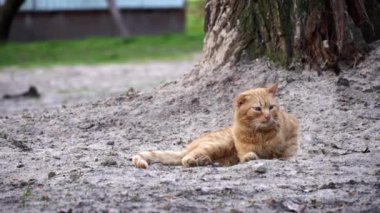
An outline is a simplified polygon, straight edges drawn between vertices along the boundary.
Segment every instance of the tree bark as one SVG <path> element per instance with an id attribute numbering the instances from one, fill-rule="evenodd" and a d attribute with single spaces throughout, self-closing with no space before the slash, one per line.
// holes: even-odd
<path id="1" fill-rule="evenodd" d="M 119 31 L 120 35 L 124 37 L 129 36 L 130 34 L 125 25 L 121 14 L 120 11 L 117 6 L 115 2 L 115 0 L 107 0 L 108 6 L 111 14 L 113 18 L 114 22 L 116 26 Z"/>
<path id="2" fill-rule="evenodd" d="M 7 0 L 0 8 L 0 42 L 4 42 L 8 39 L 13 19 L 21 6 L 24 2 L 24 0 Z"/>
<path id="3" fill-rule="evenodd" d="M 202 59 L 200 65 L 213 68 L 234 64 L 242 60 L 251 60 L 261 56 L 265 56 L 289 68 L 298 62 L 308 63 L 318 70 L 332 69 L 338 73 L 339 71 L 338 62 L 343 61 L 354 67 L 362 58 L 367 50 L 367 43 L 380 38 L 379 18 L 375 14 L 380 14 L 379 8 L 380 4 L 377 0 L 298 0 L 291 1 L 275 0 L 207 0 L 205 11 L 206 15 L 206 33 Z"/>

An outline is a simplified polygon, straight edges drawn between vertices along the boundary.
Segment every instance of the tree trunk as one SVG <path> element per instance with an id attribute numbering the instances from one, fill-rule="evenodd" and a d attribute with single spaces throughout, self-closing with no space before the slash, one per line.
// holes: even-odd
<path id="1" fill-rule="evenodd" d="M 24 2 L 24 0 L 7 0 L 0 8 L 0 42 L 3 42 L 7 40 L 9 36 L 11 26 L 14 18 L 19 9 Z"/>
<path id="2" fill-rule="evenodd" d="M 115 2 L 115 0 L 107 0 L 108 6 L 111 14 L 113 18 L 115 24 L 119 31 L 120 35 L 121 36 L 125 37 L 130 35 L 130 34 L 127 29 L 125 25 L 121 14 L 120 11 L 117 6 Z"/>
<path id="3" fill-rule="evenodd" d="M 296 0 L 292 1 L 274 0 L 207 0 L 205 27 L 206 33 L 202 59 L 200 65 L 213 68 L 228 65 L 232 65 L 242 60 L 251 60 L 261 56 L 265 56 L 289 68 L 298 62 L 307 63 L 319 70 L 333 68 L 338 74 L 339 70 L 338 62 L 343 61 L 354 67 L 364 55 L 367 50 L 367 42 L 375 40 L 380 38 L 380 28 L 379 24 L 380 4 L 377 0 Z"/>

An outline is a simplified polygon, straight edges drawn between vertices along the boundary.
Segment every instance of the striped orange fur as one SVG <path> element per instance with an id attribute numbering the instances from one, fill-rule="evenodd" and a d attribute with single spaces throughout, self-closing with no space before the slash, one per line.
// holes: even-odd
<path id="1" fill-rule="evenodd" d="M 252 160 L 259 159 L 271 159 L 275 158 L 284 159 L 290 159 L 296 155 L 298 147 L 298 121 L 294 116 L 281 110 L 275 98 L 278 86 L 276 84 L 266 88 L 259 88 L 246 91 L 240 94 L 235 100 L 234 121 L 232 127 L 226 128 L 218 131 L 205 134 L 194 140 L 183 151 L 149 151 L 141 152 L 132 157 L 132 161 L 135 166 L 139 168 L 147 168 L 150 163 L 160 163 L 168 165 L 182 165 L 187 167 L 208 165 L 216 163 L 226 166 L 242 163 Z"/>

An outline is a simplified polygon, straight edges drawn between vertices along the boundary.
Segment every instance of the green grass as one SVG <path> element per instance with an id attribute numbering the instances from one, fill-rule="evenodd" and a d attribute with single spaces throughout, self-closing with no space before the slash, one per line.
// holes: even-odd
<path id="1" fill-rule="evenodd" d="M 50 66 L 64 64 L 87 64 L 110 63 L 121 63 L 146 61 L 155 60 L 173 60 L 187 58 L 202 49 L 204 33 L 203 32 L 203 20 L 202 5 L 202 1 L 189 1 L 186 16 L 186 32 L 156 36 L 140 36 L 128 38 L 90 38 L 79 40 L 28 42 L 10 42 L 4 45 L 0 46 L 0 67 L 14 66 L 25 67 Z"/>

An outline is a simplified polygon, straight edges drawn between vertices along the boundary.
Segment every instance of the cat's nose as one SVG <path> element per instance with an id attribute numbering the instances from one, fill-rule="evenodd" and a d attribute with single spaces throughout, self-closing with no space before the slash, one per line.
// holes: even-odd
<path id="1" fill-rule="evenodd" d="M 265 120 L 268 121 L 271 119 L 271 115 L 264 115 Z"/>

